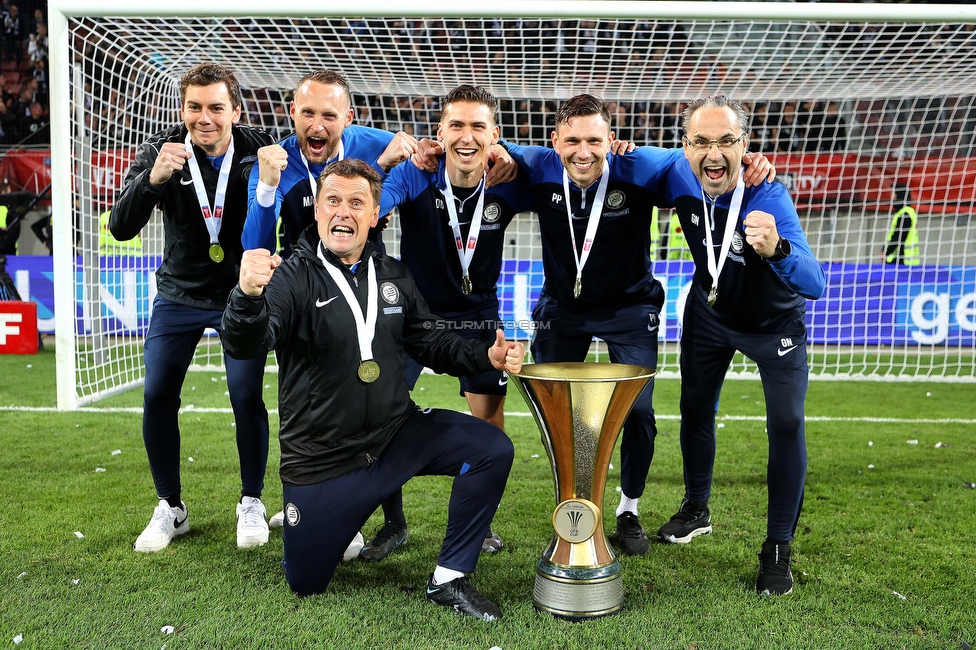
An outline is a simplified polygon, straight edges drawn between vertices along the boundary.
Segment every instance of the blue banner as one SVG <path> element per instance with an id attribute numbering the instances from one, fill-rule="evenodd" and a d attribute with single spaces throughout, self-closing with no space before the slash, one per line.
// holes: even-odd
<path id="1" fill-rule="evenodd" d="M 825 265 L 828 292 L 821 300 L 807 302 L 809 339 L 813 344 L 976 347 L 976 267 L 904 267 L 874 264 L 833 263 Z M 104 257 L 100 260 L 98 296 L 102 331 L 142 336 L 148 327 L 150 307 L 155 293 L 154 271 L 160 259 L 147 257 Z M 527 337 L 532 331 L 531 311 L 544 284 L 541 260 L 505 260 L 499 282 L 500 314 L 507 336 Z M 9 257 L 6 266 L 22 296 L 38 303 L 38 328 L 43 333 L 54 332 L 54 283 L 51 257 Z M 665 287 L 666 299 L 659 330 L 662 341 L 679 340 L 681 316 L 694 269 L 691 261 L 654 261 L 653 271 Z M 91 314 L 86 313 L 81 271 L 76 278 L 76 315 L 81 331 L 91 332 Z"/>

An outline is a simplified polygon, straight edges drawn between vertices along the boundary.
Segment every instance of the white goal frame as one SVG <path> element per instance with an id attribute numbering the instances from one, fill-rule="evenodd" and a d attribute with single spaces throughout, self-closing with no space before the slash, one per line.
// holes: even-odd
<path id="1" fill-rule="evenodd" d="M 142 5 L 116 0 L 90 1 L 72 0 L 50 0 L 48 5 L 50 37 L 51 156 L 57 371 L 59 409 L 75 409 L 83 403 L 76 389 L 75 283 L 72 262 L 72 158 L 71 117 L 66 109 L 70 104 L 71 75 L 68 19 L 74 17 L 248 17 L 305 17 L 314 12 L 317 17 L 398 17 L 479 18 L 488 13 L 494 18 L 662 19 L 740 21 L 804 21 L 948 23 L 976 23 L 976 5 L 968 5 L 742 2 L 671 2 L 551 0 L 497 0 L 482 7 L 443 0 L 418 0 L 408 6 L 400 2 L 363 0 L 352 7 L 315 7 L 312 12 L 307 2 L 283 0 L 273 3 L 239 0 L 213 16 L 203 13 L 199 2 L 180 0 Z M 976 381 L 974 376 L 922 377 L 923 380 Z M 871 379 L 912 380 L 917 378 L 903 374 Z"/>

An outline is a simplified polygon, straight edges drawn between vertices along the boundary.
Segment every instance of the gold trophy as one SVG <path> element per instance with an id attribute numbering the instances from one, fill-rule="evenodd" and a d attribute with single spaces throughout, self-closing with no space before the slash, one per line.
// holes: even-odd
<path id="1" fill-rule="evenodd" d="M 533 597 L 535 607 L 563 619 L 578 621 L 614 614 L 622 609 L 624 601 L 621 567 L 604 534 L 602 516 L 604 493 L 611 456 L 623 423 L 641 392 L 654 375 L 654 370 L 634 365 L 578 362 L 564 363 L 526 364 L 512 379 L 529 406 L 541 433 L 553 473 L 557 505 L 552 520 L 555 534 L 548 548 L 538 562 Z"/>

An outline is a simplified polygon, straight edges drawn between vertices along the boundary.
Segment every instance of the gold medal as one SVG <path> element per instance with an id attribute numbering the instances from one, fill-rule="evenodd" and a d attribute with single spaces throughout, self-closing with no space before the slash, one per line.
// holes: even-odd
<path id="1" fill-rule="evenodd" d="M 380 376 L 380 368 L 376 362 L 372 360 L 365 360 L 360 363 L 357 371 L 359 379 L 365 383 L 373 383 Z"/>
<path id="2" fill-rule="evenodd" d="M 472 292 L 472 283 L 469 276 L 465 275 L 462 279 L 462 290 L 465 295 L 470 295 Z"/>
<path id="3" fill-rule="evenodd" d="M 219 244 L 215 243 L 210 246 L 209 251 L 209 255 L 212 261 L 216 263 L 222 262 L 224 258 L 224 252 L 222 248 Z"/>
<path id="4" fill-rule="evenodd" d="M 574 298 L 579 298 L 581 293 L 581 279 L 577 278 L 575 282 L 574 289 Z"/>
<path id="5" fill-rule="evenodd" d="M 709 307 L 713 307 L 717 300 L 717 296 L 718 296 L 716 287 L 712 287 L 708 295 L 707 303 Z"/>

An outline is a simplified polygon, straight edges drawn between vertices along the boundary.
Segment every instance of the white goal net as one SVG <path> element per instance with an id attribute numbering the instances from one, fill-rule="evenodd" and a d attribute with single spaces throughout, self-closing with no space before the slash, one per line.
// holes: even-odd
<path id="1" fill-rule="evenodd" d="M 617 137 L 643 145 L 680 147 L 678 115 L 683 102 L 706 95 L 727 93 L 752 110 L 751 150 L 767 154 L 793 193 L 809 243 L 828 273 L 828 296 L 807 306 L 812 376 L 834 378 L 976 380 L 976 239 L 969 221 L 976 198 L 976 7 L 887 5 L 814 5 L 774 3 L 503 2 L 491 5 L 491 19 L 442 4 L 419 3 L 404 17 L 388 4 L 356 6 L 366 17 L 305 16 L 296 3 L 237 7 L 231 17 L 192 17 L 196 9 L 182 2 L 153 14 L 118 3 L 98 11 L 57 0 L 51 2 L 53 152 L 59 406 L 71 408 L 138 383 L 143 376 L 141 342 L 148 324 L 163 239 L 158 217 L 141 234 L 139 249 L 114 250 L 99 238 L 99 215 L 109 209 L 135 149 L 150 135 L 178 121 L 178 79 L 192 64 L 210 60 L 230 66 L 241 81 L 245 99 L 244 121 L 283 137 L 291 132 L 287 101 L 297 79 L 320 66 L 343 71 L 353 87 L 357 123 L 431 138 L 436 131 L 440 97 L 460 83 L 482 84 L 500 98 L 502 136 L 518 143 L 547 145 L 559 101 L 585 91 L 612 101 Z M 538 231 L 532 214 L 522 214 L 510 227 L 499 288 L 504 320 L 513 323 L 508 334 L 528 339 L 518 322 L 527 319 L 543 281 Z M 669 230 L 669 212 L 661 211 L 652 255 L 654 272 L 666 287 L 659 368 L 664 376 L 677 374 L 681 307 L 692 270 Z M 196 366 L 220 366 L 218 338 L 204 337 Z M 393 254 L 398 251 L 396 222 L 383 236 Z M 737 358 L 732 373 L 754 374 L 752 363 Z M 910 219 L 895 216 L 907 204 L 918 212 L 913 231 Z"/>

